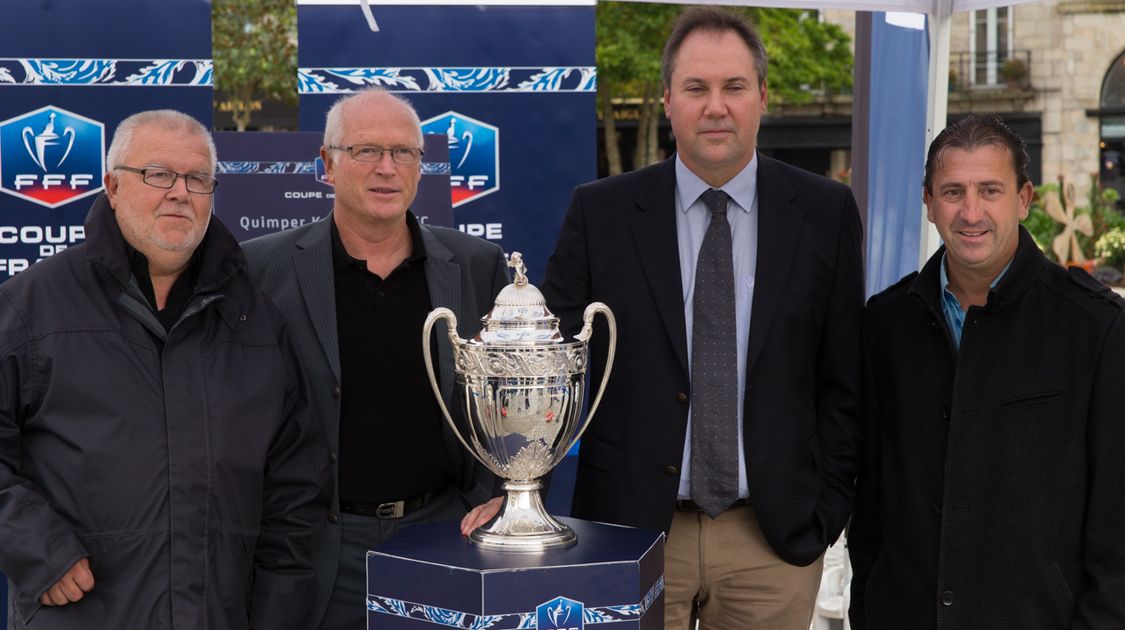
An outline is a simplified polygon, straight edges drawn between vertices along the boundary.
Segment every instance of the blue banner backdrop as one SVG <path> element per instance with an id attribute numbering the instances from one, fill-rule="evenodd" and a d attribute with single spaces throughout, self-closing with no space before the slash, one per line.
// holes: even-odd
<path id="1" fill-rule="evenodd" d="M 867 239 L 868 247 L 866 282 L 868 296 L 877 293 L 918 268 L 922 213 L 922 187 L 925 153 L 925 136 L 928 60 L 928 40 L 924 16 L 915 14 L 874 13 L 872 18 L 871 59 L 870 120 L 879 122 L 871 125 L 869 137 L 869 190 Z"/>
<path id="2" fill-rule="evenodd" d="M 138 0 L 90 0 L 80 3 L 45 0 L 25 0 L 4 5 L 4 19 L 0 21 L 0 282 L 37 260 L 84 240 L 83 222 L 94 196 L 101 191 L 105 150 L 117 125 L 124 117 L 143 109 L 172 108 L 191 114 L 210 127 L 212 118 L 212 80 L 210 3 L 196 0 L 165 0 L 157 3 Z"/>
<path id="3" fill-rule="evenodd" d="M 117 125 L 124 117 L 143 109 L 176 108 L 212 125 L 211 3 L 194 0 L 87 0 L 80 3 L 49 0 L 23 0 L 5 3 L 0 28 L 0 283 L 45 256 L 84 240 L 83 222 L 94 196 L 101 190 L 105 150 Z M 7 580 L 0 574 L 0 629 L 6 627 Z"/>
<path id="4" fill-rule="evenodd" d="M 466 232 L 499 242 L 506 252 L 523 251 L 532 282 L 538 282 L 553 247 L 573 187 L 596 177 L 596 123 L 593 0 L 561 0 L 553 4 L 531 1 L 517 5 L 436 5 L 428 0 L 403 1 L 393 5 L 371 3 L 379 31 L 371 31 L 356 0 L 327 4 L 325 0 L 298 0 L 300 112 L 302 130 L 323 130 L 325 112 L 339 96 L 376 84 L 408 98 L 419 112 L 425 132 L 447 135 L 451 168 L 451 198 L 456 226 Z"/>
<path id="5" fill-rule="evenodd" d="M 220 159 L 218 167 L 220 184 L 216 190 L 215 213 L 240 241 L 320 220 L 332 209 L 334 189 L 324 179 L 324 167 L 318 156 L 323 137 L 320 132 L 256 133 L 221 132 L 214 134 Z M 425 135 L 422 176 L 413 210 L 422 222 L 451 227 L 453 218 L 449 192 L 449 166 L 446 135 Z"/>

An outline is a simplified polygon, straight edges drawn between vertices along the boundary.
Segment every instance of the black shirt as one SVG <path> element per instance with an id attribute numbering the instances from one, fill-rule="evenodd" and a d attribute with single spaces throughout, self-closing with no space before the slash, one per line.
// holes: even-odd
<path id="1" fill-rule="evenodd" d="M 165 301 L 165 308 L 161 310 L 157 308 L 154 289 L 152 284 L 147 257 L 126 242 L 125 245 L 131 270 L 139 285 L 140 289 L 152 308 L 156 316 L 166 331 L 170 331 L 172 327 L 180 318 L 188 302 L 194 293 L 199 269 L 199 253 L 202 249 L 202 241 L 196 248 L 187 267 L 174 282 Z"/>
<path id="2" fill-rule="evenodd" d="M 420 226 L 411 212 L 406 215 L 412 246 L 411 255 L 384 279 L 366 269 L 366 262 L 352 258 L 345 250 L 334 222 L 331 227 L 332 234 L 337 326 L 342 378 L 339 436 L 339 497 L 341 502 L 374 504 L 416 497 L 446 487 L 452 478 L 452 467 L 445 446 L 442 416 L 426 374 L 421 347 L 422 327 L 431 307 L 424 267 L 425 255 Z"/>

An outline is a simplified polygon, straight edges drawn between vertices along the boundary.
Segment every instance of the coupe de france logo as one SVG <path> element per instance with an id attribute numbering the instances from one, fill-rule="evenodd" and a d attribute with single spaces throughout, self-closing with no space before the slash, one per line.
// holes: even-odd
<path id="1" fill-rule="evenodd" d="M 584 608 L 583 603 L 560 596 L 538 606 L 536 611 L 537 630 L 584 630 L 583 620 Z"/>
<path id="2" fill-rule="evenodd" d="M 478 199 L 499 190 L 499 131 L 497 127 L 453 111 L 449 111 L 422 122 L 423 134 L 445 134 L 448 140 L 451 171 L 450 179 L 452 204 L 454 208 Z"/>
<path id="3" fill-rule="evenodd" d="M 52 105 L 0 122 L 0 191 L 49 208 L 54 208 L 96 193 L 103 189 L 104 161 L 104 124 Z"/>

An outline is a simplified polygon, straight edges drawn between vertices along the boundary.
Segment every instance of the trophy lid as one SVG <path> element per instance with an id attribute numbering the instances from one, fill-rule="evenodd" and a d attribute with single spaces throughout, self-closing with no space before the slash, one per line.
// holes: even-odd
<path id="1" fill-rule="evenodd" d="M 559 330 L 559 318 L 553 315 L 547 307 L 545 298 L 537 288 L 528 282 L 521 252 L 513 252 L 507 265 L 515 270 L 515 280 L 500 291 L 490 312 L 482 318 L 483 329 L 470 343 L 485 344 L 545 344 L 562 342 L 562 336 Z"/>

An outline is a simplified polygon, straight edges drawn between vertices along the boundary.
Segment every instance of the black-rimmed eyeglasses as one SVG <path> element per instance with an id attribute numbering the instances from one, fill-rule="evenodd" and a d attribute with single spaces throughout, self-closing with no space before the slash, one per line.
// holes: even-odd
<path id="1" fill-rule="evenodd" d="M 376 145 L 366 145 L 359 144 L 355 145 L 343 146 L 330 145 L 326 148 L 333 150 L 346 151 L 355 161 L 366 162 L 377 162 L 381 160 L 385 152 L 389 152 L 394 162 L 405 165 L 411 165 L 419 163 L 424 153 L 422 149 L 410 147 L 384 147 Z"/>
<path id="2" fill-rule="evenodd" d="M 177 178 L 183 177 L 187 192 L 199 194 L 213 194 L 218 182 L 216 178 L 208 175 L 196 173 L 179 173 L 165 168 L 155 167 L 136 168 L 125 166 L 116 166 L 115 169 L 141 174 L 144 184 L 163 189 L 170 189 L 175 185 Z"/>

